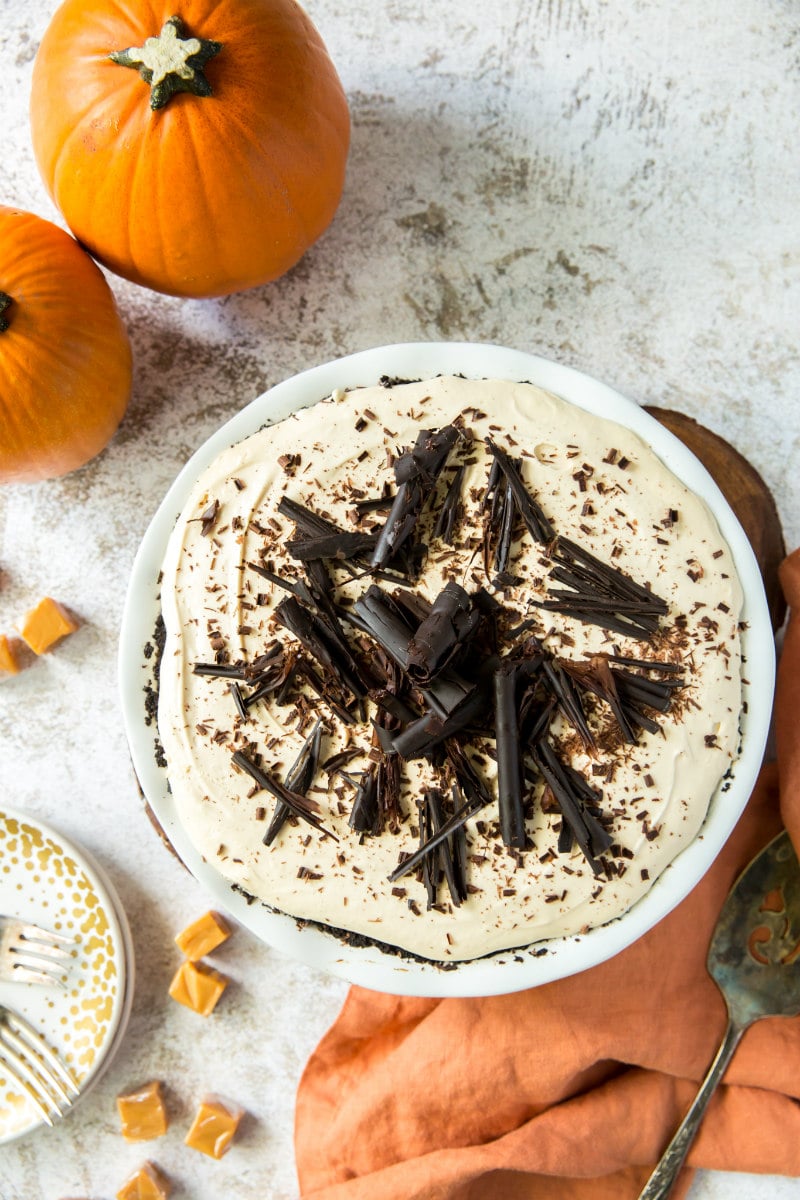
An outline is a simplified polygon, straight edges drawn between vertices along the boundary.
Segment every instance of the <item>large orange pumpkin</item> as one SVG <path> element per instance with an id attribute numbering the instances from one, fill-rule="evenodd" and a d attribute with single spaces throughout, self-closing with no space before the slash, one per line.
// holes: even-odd
<path id="1" fill-rule="evenodd" d="M 294 0 L 66 0 L 54 17 L 38 50 L 33 77 L 31 114 L 34 149 L 44 181 L 75 236 L 110 270 L 156 290 L 192 298 L 221 295 L 267 282 L 288 270 L 329 225 L 341 196 L 349 139 L 349 113 L 342 87 L 318 32 Z"/>
<path id="2" fill-rule="evenodd" d="M 101 271 L 74 239 L 52 223 L 31 214 L 0 205 L 0 482 L 30 481 L 64 474 L 88 461 L 107 444 L 119 424 L 130 398 L 132 369 L 130 344 L 110 289 Z"/>

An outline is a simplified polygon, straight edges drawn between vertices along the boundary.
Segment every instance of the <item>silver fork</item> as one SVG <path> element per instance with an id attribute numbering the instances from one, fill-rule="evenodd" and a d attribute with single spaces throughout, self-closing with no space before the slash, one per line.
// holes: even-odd
<path id="1" fill-rule="evenodd" d="M 22 1088 L 43 1120 L 51 1126 L 67 1112 L 79 1095 L 79 1087 L 71 1072 L 37 1030 L 24 1017 L 0 1004 L 0 1068 Z"/>
<path id="2" fill-rule="evenodd" d="M 64 977 L 73 959 L 73 953 L 78 944 L 74 938 L 44 929 L 36 925 L 0 914 L 0 981 L 25 982 L 64 987 Z"/>

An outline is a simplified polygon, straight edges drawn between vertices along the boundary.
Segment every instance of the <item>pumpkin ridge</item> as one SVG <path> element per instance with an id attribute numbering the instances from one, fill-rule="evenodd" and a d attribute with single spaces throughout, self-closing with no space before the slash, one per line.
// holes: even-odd
<path id="1" fill-rule="evenodd" d="M 93 111 L 107 107 L 108 99 L 107 94 L 95 94 L 85 108 L 76 118 L 75 122 L 67 129 L 51 162 L 49 176 L 52 181 L 49 191 L 60 209 L 61 205 L 57 197 L 58 188 L 58 182 L 61 177 L 61 171 L 62 161 L 65 155 L 74 150 L 74 145 L 82 141 L 85 133 L 84 124 L 91 122 L 91 115 Z M 130 111 L 132 115 L 136 112 L 135 106 L 131 106 Z M 71 176 L 72 168 L 67 168 L 67 174 Z"/>

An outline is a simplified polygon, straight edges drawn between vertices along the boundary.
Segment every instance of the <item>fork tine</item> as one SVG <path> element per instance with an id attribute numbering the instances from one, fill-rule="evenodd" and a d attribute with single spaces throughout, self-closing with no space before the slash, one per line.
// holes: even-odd
<path id="1" fill-rule="evenodd" d="M 69 1070 L 39 1032 L 25 1018 L 3 1007 L 0 1011 L 0 1045 L 6 1065 L 19 1082 L 21 1075 L 27 1084 L 26 1091 L 37 1104 L 39 1111 L 48 1103 L 50 1116 L 62 1116 L 79 1094 L 79 1087 Z"/>
<path id="2" fill-rule="evenodd" d="M 11 947 L 12 953 L 24 953 L 28 955 L 57 960 L 63 962 L 70 962 L 74 956 L 72 951 L 61 945 L 53 945 L 41 940 L 36 940 L 23 936 L 17 945 Z"/>
<path id="3" fill-rule="evenodd" d="M 48 965 L 37 962 L 27 962 L 18 957 L 12 965 L 12 973 L 11 982 L 30 983 L 57 987 L 66 991 L 66 985 L 63 972 L 56 973 L 55 969 L 51 969 Z"/>
<path id="4" fill-rule="evenodd" d="M 40 1098 L 40 1093 L 30 1080 L 32 1073 L 20 1062 L 14 1057 L 13 1061 L 17 1064 L 16 1069 L 5 1055 L 0 1055 L 0 1065 L 3 1069 L 22 1089 L 28 1097 L 38 1113 L 48 1126 L 52 1127 L 55 1123 L 52 1110 L 46 1107 Z M 0 1033 L 0 1045 L 4 1044 Z"/>
<path id="5" fill-rule="evenodd" d="M 51 1047 L 43 1036 L 21 1015 L 7 1008 L 3 1008 L 6 1024 L 17 1033 L 26 1036 L 36 1053 L 40 1055 L 62 1081 L 67 1090 L 77 1097 L 80 1089 L 71 1071 Z"/>
<path id="6" fill-rule="evenodd" d="M 20 923 L 18 927 L 19 936 L 27 940 L 33 940 L 51 943 L 55 943 L 65 946 L 77 946 L 79 941 L 76 937 L 49 930 L 32 923 Z"/>

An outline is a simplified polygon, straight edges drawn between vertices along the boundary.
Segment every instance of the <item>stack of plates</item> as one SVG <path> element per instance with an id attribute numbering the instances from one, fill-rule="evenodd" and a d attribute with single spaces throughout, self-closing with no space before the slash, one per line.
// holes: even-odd
<path id="1" fill-rule="evenodd" d="M 22 1015 L 38 1030 L 69 1067 L 83 1095 L 99 1077 L 120 1044 L 129 1015 L 133 991 L 133 951 L 129 927 L 115 890 L 97 863 L 58 832 L 23 813 L 0 806 L 0 913 L 74 937 L 79 945 L 62 987 L 0 982 L 0 1003 Z M 42 1124 L 42 1117 L 14 1080 L 6 1075 L 0 1056 L 0 1144 L 27 1133 Z"/>

